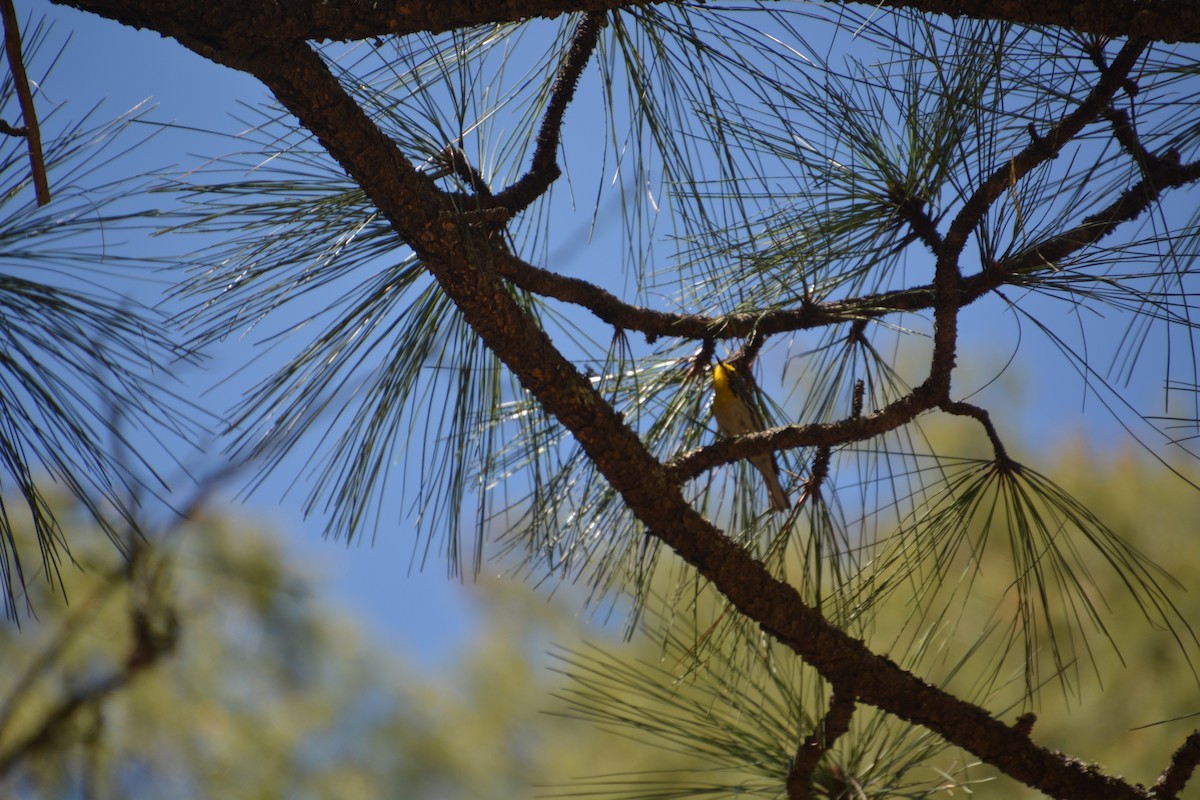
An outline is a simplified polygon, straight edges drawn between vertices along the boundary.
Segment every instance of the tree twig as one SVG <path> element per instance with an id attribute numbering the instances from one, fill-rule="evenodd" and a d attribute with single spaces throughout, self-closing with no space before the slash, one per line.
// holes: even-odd
<path id="1" fill-rule="evenodd" d="M 663 335 L 697 339 L 746 337 L 756 330 L 764 335 L 813 329 L 855 320 L 878 319 L 894 313 L 922 311 L 934 307 L 935 284 L 927 284 L 825 303 L 807 302 L 801 308 L 743 312 L 718 316 L 667 312 L 628 303 L 591 282 L 531 265 L 511 254 L 503 254 L 493 262 L 496 272 L 522 289 L 586 308 L 601 321 L 621 328 L 645 334 L 651 341 Z M 1046 268 L 1110 234 L 1123 223 L 1137 218 L 1169 189 L 1182 187 L 1200 181 L 1200 161 L 1182 165 L 1171 153 L 1150 159 L 1144 179 L 1127 189 L 1106 208 L 1084 219 L 1077 227 L 1047 237 L 973 275 L 958 278 L 955 286 L 958 308 L 965 307 L 1018 276 Z"/>
<path id="2" fill-rule="evenodd" d="M 928 213 L 926 200 L 908 192 L 905 187 L 893 186 L 889 187 L 888 196 L 897 217 L 908 225 L 912 233 L 901 246 L 914 237 L 918 239 L 935 255 L 940 251 L 943 243 L 942 237 L 932 216 Z"/>
<path id="3" fill-rule="evenodd" d="M 1194 731 L 1188 736 L 1180 747 L 1173 753 L 1169 765 L 1160 776 L 1151 790 L 1152 796 L 1158 800 L 1174 800 L 1187 784 L 1200 762 L 1200 731 Z"/>
<path id="4" fill-rule="evenodd" d="M 978 280 L 965 280 L 965 302 L 969 302 L 1009 282 L 1015 277 L 1056 266 L 1061 261 L 1114 232 L 1120 224 L 1137 218 L 1159 198 L 1166 189 L 1179 187 L 1200 181 L 1200 161 L 1182 165 L 1172 153 L 1152 159 L 1146 167 L 1146 177 L 1126 190 L 1104 209 L 1087 217 L 1074 228 L 1046 238 L 996 264 L 980 275 Z"/>
<path id="5" fill-rule="evenodd" d="M 847 732 L 855 709 L 854 698 L 838 693 L 835 689 L 831 697 L 829 707 L 818 727 L 801 742 L 794 757 L 785 782 L 788 800 L 809 800 L 813 795 L 813 775 L 820 761 L 838 738 Z"/>
<path id="6" fill-rule="evenodd" d="M 944 411 L 953 415 L 970 417 L 978 421 L 984 429 L 992 446 L 994 457 L 997 463 L 1002 466 L 1011 465 L 1011 460 L 987 410 L 978 406 L 963 401 L 943 402 L 940 407 Z"/>
<path id="7" fill-rule="evenodd" d="M 566 110 L 573 97 L 581 75 L 597 45 L 600 30 L 606 23 L 605 12 L 586 12 L 576 31 L 556 77 L 537 137 L 530 170 L 513 184 L 500 192 L 495 200 L 514 215 L 525 209 L 544 193 L 562 173 L 557 161 L 557 152 L 561 139 L 561 131 Z"/>
<path id="8" fill-rule="evenodd" d="M 491 205 L 494 199 L 490 187 L 482 175 L 468 160 L 465 153 L 458 146 L 447 146 L 438 155 L 437 163 L 442 164 L 443 170 L 437 171 L 436 175 L 452 174 L 457 175 L 487 205 Z"/>
<path id="9" fill-rule="evenodd" d="M 0 15 L 3 19 L 6 56 L 12 73 L 24 124 L 20 129 L 27 141 L 33 181 L 38 206 L 48 205 L 51 198 L 37 117 L 33 99 L 23 61 L 21 49 L 22 42 L 15 10 L 11 0 L 0 0 Z"/>
<path id="10" fill-rule="evenodd" d="M 776 450 L 806 447 L 829 447 L 869 439 L 909 423 L 920 414 L 938 406 L 941 401 L 928 388 L 916 387 L 911 393 L 899 398 L 881 410 L 862 416 L 854 416 L 833 422 L 783 426 L 730 439 L 723 439 L 680 455 L 665 464 L 666 475 L 673 482 L 682 482 L 695 477 L 708 469 Z"/>

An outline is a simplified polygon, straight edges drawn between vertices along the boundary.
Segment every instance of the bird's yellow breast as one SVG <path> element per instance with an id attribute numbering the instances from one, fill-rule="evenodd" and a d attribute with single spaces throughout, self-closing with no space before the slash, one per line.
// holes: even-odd
<path id="1" fill-rule="evenodd" d="M 722 405 L 734 400 L 733 382 L 736 374 L 732 368 L 719 362 L 713 368 L 713 374 L 714 402 Z"/>

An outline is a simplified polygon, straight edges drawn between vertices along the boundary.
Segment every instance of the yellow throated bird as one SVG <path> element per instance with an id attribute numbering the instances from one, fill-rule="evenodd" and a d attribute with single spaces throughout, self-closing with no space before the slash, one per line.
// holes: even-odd
<path id="1" fill-rule="evenodd" d="M 714 396 L 712 412 L 720 430 L 725 436 L 736 436 L 764 430 L 764 425 L 755 399 L 746 383 L 733 366 L 719 360 L 713 368 L 713 380 Z M 772 508 L 777 511 L 787 511 L 790 507 L 790 502 L 780 483 L 773 453 L 769 452 L 749 458 L 750 463 L 762 474 L 770 496 Z"/>

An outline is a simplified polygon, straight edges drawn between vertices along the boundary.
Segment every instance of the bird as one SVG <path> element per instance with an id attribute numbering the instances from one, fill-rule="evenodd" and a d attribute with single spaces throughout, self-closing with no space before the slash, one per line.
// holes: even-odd
<path id="1" fill-rule="evenodd" d="M 764 430 L 764 424 L 755 398 L 746 382 L 732 364 L 718 360 L 711 371 L 714 394 L 712 413 L 722 434 L 733 437 Z M 772 509 L 776 511 L 788 511 L 792 505 L 779 480 L 777 467 L 773 453 L 768 452 L 749 458 L 750 463 L 762 474 L 770 496 Z"/>

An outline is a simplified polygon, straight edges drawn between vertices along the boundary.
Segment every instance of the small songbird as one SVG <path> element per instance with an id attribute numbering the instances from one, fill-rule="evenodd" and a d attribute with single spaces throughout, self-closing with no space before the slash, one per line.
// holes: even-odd
<path id="1" fill-rule="evenodd" d="M 764 424 L 755 399 L 745 381 L 731 364 L 719 360 L 714 367 L 712 377 L 714 393 L 712 412 L 720 430 L 725 436 L 736 436 L 764 430 Z M 770 496 L 772 508 L 777 511 L 787 511 L 790 507 L 790 501 L 779 481 L 778 470 L 773 453 L 768 452 L 749 459 L 751 464 L 762 474 Z"/>

